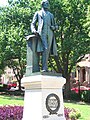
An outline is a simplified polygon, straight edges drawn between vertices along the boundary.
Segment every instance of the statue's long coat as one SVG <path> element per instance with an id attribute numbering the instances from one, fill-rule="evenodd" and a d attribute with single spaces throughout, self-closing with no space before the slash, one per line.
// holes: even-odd
<path id="1" fill-rule="evenodd" d="M 37 31 L 41 37 L 42 39 L 42 35 L 43 23 L 43 14 L 42 10 L 38 11 L 37 11 L 34 16 L 31 24 L 31 30 L 33 34 L 35 30 L 36 31 Z M 50 30 L 48 34 L 49 34 L 48 43 L 48 52 L 52 54 L 53 55 L 57 55 L 57 47 L 54 35 L 54 31 L 52 30 Z M 40 39 L 38 39 L 37 48 L 36 47 L 37 52 L 42 52 L 43 50 L 42 44 Z M 55 26 L 54 18 L 53 13 L 52 15 L 49 11 L 51 21 L 50 26 Z M 36 24 L 37 23 L 39 24 Z"/>

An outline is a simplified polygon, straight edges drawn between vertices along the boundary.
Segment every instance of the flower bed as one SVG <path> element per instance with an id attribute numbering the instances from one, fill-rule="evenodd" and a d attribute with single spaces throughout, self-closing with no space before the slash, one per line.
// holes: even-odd
<path id="1" fill-rule="evenodd" d="M 90 87 L 80 86 L 80 88 L 78 87 L 74 87 L 70 90 L 73 91 L 75 91 L 75 93 L 79 93 L 79 88 L 81 92 L 84 91 L 89 91 L 90 89 Z"/>
<path id="2" fill-rule="evenodd" d="M 0 120 L 22 120 L 23 111 L 23 107 L 21 106 L 0 106 Z"/>
<path id="3" fill-rule="evenodd" d="M 0 106 L 0 120 L 22 120 L 23 114 L 23 106 Z M 65 106 L 64 111 L 66 119 L 67 120 L 74 120 L 78 119 L 81 115 L 79 112 L 74 109 L 66 108 Z"/>

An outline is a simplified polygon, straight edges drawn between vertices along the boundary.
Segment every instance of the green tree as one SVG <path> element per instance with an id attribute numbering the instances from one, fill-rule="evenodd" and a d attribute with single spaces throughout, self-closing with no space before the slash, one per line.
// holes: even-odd
<path id="1" fill-rule="evenodd" d="M 23 77 L 25 64 L 25 49 L 26 45 L 25 43 L 25 39 L 23 35 L 25 34 L 25 32 L 23 28 L 24 28 L 24 25 L 18 21 L 16 26 L 16 22 L 17 20 L 15 18 L 17 15 L 14 10 L 15 9 L 10 8 L 6 8 L 2 11 L 1 16 L 1 23 L 0 23 L 2 27 L 1 27 L 0 42 L 0 44 L 1 42 L 0 47 L 2 51 L 0 54 L 2 54 L 1 56 L 3 60 L 3 64 L 4 66 L 8 66 L 12 68 L 14 72 L 18 82 L 19 82 L 19 89 L 21 89 L 20 83 L 21 81 L 19 80 Z"/>
<path id="2" fill-rule="evenodd" d="M 90 37 L 90 5 L 88 5 L 88 9 L 87 9 L 86 21 L 85 21 L 84 27 L 86 28 L 86 31 L 88 35 Z M 90 39 L 90 38 L 89 39 Z"/>
<path id="3" fill-rule="evenodd" d="M 25 73 L 26 57 L 26 41 L 25 36 L 29 34 L 30 34 L 30 25 L 33 13 L 34 12 L 35 12 L 36 7 L 36 2 L 28 0 L 17 0 L 19 1 L 8 0 L 9 2 L 9 6 L 2 8 L 1 9 L 0 16 L 1 14 L 0 23 L 0 41 L 1 59 L 1 66 L 9 66 L 7 67 L 13 68 L 13 72 L 15 73 L 15 77 L 16 77 L 19 84 L 19 90 L 21 90 L 21 79 Z M 39 4 L 37 0 L 37 5 Z M 3 65 L 2 64 L 3 61 Z M 39 7 L 38 8 L 39 10 Z"/>
<path id="4" fill-rule="evenodd" d="M 89 39 L 87 34 L 86 31 L 85 27 L 83 26 L 86 19 L 86 13 L 89 1 L 83 0 L 61 0 L 63 1 L 55 0 L 56 1 L 50 0 L 51 8 L 52 12 L 53 12 L 56 19 L 57 24 L 59 25 L 59 29 L 56 33 L 56 37 L 58 48 L 58 57 L 55 57 L 54 59 L 56 63 L 55 67 L 54 65 L 54 70 L 55 68 L 57 72 L 62 72 L 63 77 L 67 78 L 66 79 L 65 91 L 66 98 L 69 97 L 70 93 L 70 74 L 72 70 L 74 65 L 81 59 L 77 59 L 81 56 L 84 55 L 89 52 L 90 52 L 89 49 L 88 44 L 90 43 L 90 39 Z"/>

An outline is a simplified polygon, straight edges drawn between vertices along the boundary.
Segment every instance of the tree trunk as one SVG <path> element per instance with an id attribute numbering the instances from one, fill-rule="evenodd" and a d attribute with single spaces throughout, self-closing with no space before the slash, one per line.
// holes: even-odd
<path id="1" fill-rule="evenodd" d="M 66 78 L 66 82 L 64 92 L 65 99 L 70 99 L 70 91 L 71 93 L 70 86 L 70 79 L 67 80 Z"/>
<path id="2" fill-rule="evenodd" d="M 19 86 L 19 91 L 21 91 L 21 80 L 18 80 L 19 85 L 18 88 Z"/>

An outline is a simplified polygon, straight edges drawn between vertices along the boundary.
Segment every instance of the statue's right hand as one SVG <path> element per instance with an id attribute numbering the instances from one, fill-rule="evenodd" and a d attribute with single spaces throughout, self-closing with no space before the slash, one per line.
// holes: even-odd
<path id="1" fill-rule="evenodd" d="M 39 36 L 39 33 L 36 31 L 34 31 L 34 34 L 37 36 Z"/>

